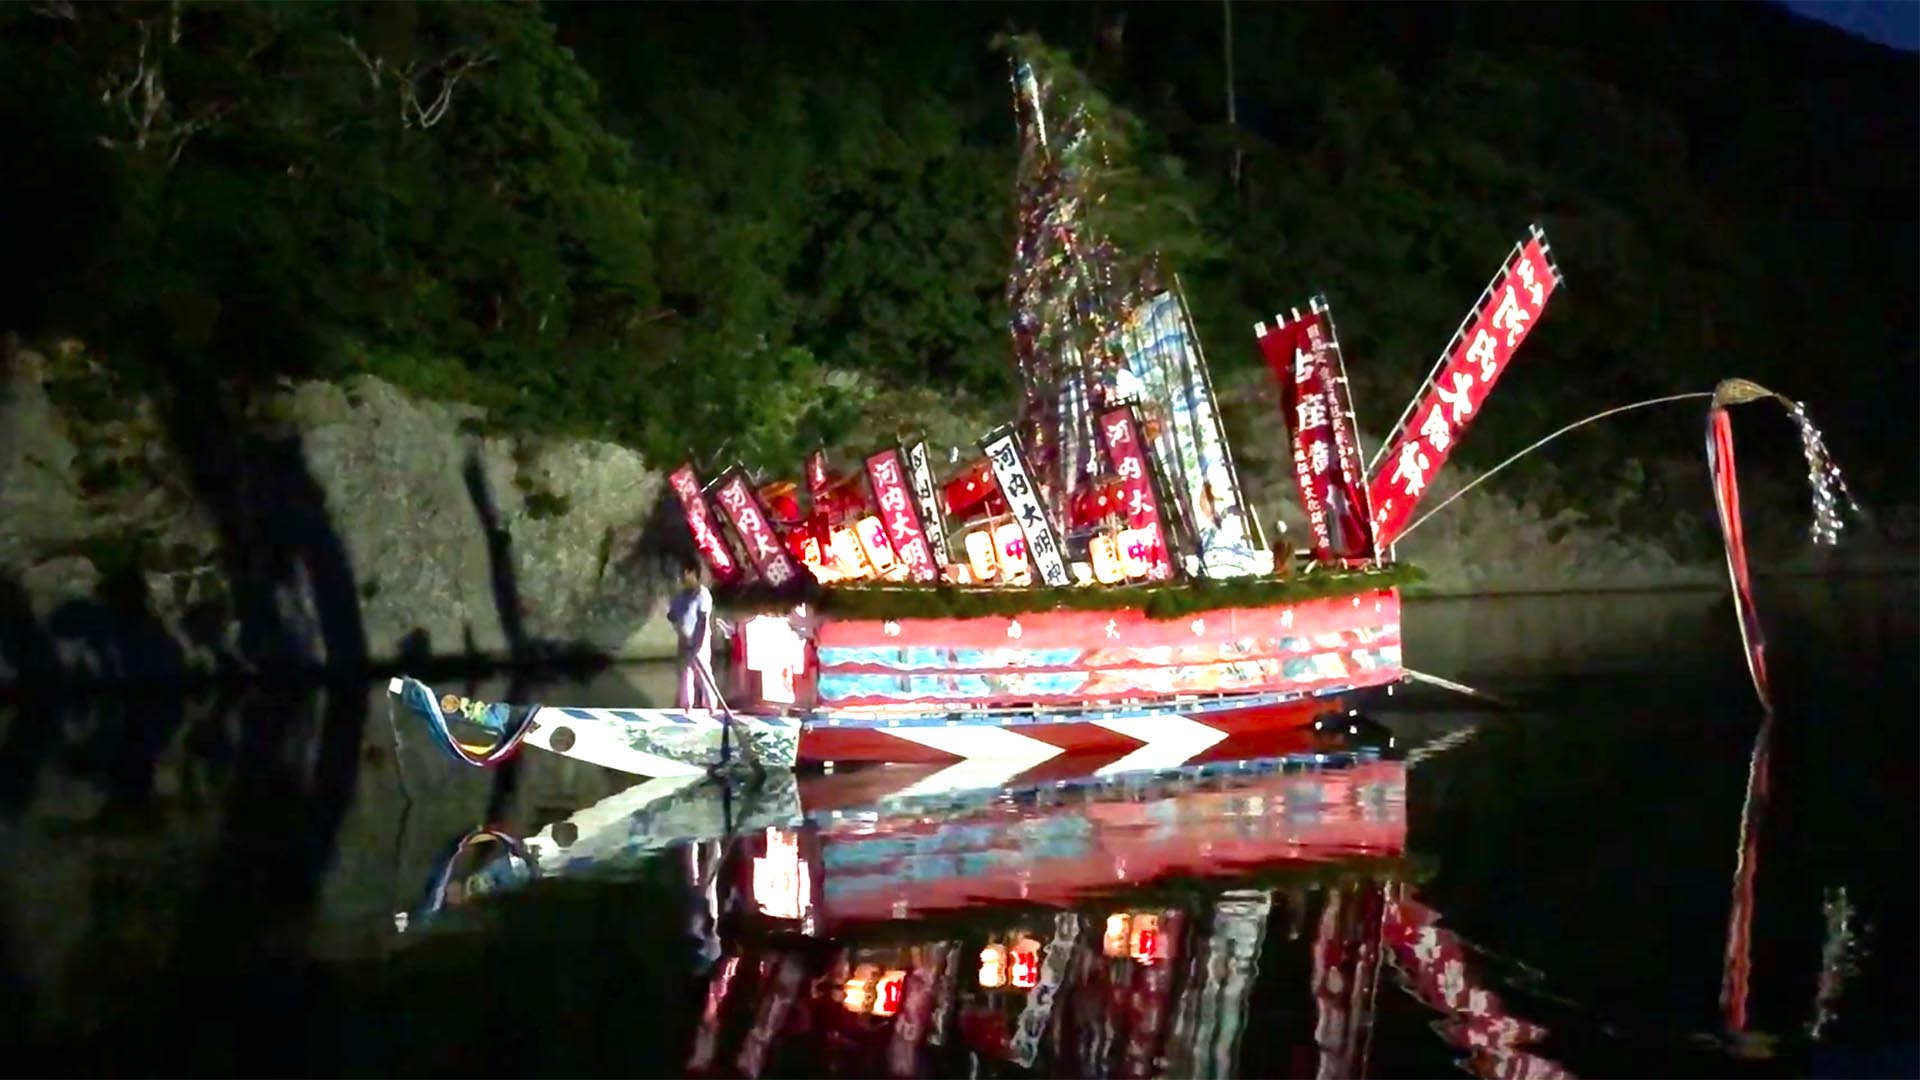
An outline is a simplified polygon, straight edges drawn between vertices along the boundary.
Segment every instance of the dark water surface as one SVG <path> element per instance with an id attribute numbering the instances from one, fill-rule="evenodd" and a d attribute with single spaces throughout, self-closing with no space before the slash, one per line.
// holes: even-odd
<path id="1" fill-rule="evenodd" d="M 1405 616 L 1409 663 L 1499 696 L 1506 710 L 1423 689 L 1402 690 L 1341 730 L 1302 734 L 1302 758 L 1212 774 L 1087 780 L 1063 764 L 1057 785 L 1017 796 L 915 796 L 925 773 L 865 770 L 733 786 L 653 785 L 537 753 L 496 774 L 458 769 L 416 737 L 394 750 L 383 687 L 138 695 L 0 705 L 0 826 L 9 868 L 0 914 L 0 1038 L 15 1073 L 1131 1075 L 1204 1076 L 1914 1075 L 1920 1072 L 1915 920 L 1920 878 L 1920 645 L 1911 579 L 1763 589 L 1778 716 L 1763 726 L 1725 599 L 1709 593 L 1413 603 Z M 597 704 L 664 702 L 671 673 L 635 667 L 577 683 L 502 680 L 441 689 Z"/>

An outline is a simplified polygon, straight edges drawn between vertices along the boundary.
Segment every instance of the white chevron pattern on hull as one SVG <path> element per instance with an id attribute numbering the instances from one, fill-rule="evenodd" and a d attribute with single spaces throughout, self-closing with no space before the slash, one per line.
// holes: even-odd
<path id="1" fill-rule="evenodd" d="M 1176 711 L 1137 706 L 1121 711 L 1096 710 L 900 715 L 857 713 L 810 714 L 807 718 L 719 713 L 705 710 L 589 708 L 542 706 L 532 710 L 523 744 L 601 767 L 650 778 L 695 777 L 721 764 L 723 737 L 732 745 L 731 758 L 750 759 L 768 769 L 790 769 L 798 762 L 804 733 L 807 761 L 927 762 L 929 749 L 946 758 L 946 774 L 927 778 L 926 789 L 984 786 L 1019 776 L 1062 755 L 1109 754 L 1100 774 L 1174 769 L 1203 756 L 1226 740 L 1230 729 L 1262 733 L 1282 731 L 1301 721 L 1234 720 L 1251 710 L 1309 708 L 1319 695 L 1262 695 L 1183 702 Z M 431 689 L 406 678 L 395 678 L 389 688 L 420 712 L 435 707 Z M 897 758 L 873 745 L 876 734 L 902 742 Z M 409 685 L 418 688 L 418 701 L 401 692 Z"/>
<path id="2" fill-rule="evenodd" d="M 1100 773 L 1107 773 L 1176 767 L 1227 737 L 1225 732 L 1177 714 L 1161 714 L 1154 716 L 1126 716 L 1092 719 L 1096 725 L 1141 741 L 1143 745 L 1126 756 L 1102 768 Z"/>

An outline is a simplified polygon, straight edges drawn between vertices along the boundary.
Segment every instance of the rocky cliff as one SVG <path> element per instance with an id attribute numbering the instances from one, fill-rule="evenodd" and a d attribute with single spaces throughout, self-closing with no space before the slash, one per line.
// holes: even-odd
<path id="1" fill-rule="evenodd" d="M 662 475 L 631 451 L 606 443 L 489 435 L 485 415 L 473 407 L 416 401 L 374 378 L 284 385 L 232 431 L 207 432 L 206 413 L 109 389 L 119 399 L 95 403 L 75 389 L 107 378 L 75 344 L 47 353 L 10 349 L 0 409 L 0 682 L 28 683 L 60 673 L 77 679 L 132 680 L 280 668 L 344 668 L 423 659 L 526 660 L 570 651 L 634 659 L 670 653 L 672 640 L 659 615 L 677 539 L 663 521 Z"/>

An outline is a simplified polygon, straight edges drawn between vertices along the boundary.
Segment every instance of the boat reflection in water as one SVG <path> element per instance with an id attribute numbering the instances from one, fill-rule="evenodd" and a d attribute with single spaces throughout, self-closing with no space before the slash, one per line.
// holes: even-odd
<path id="1" fill-rule="evenodd" d="M 1467 949 L 1412 894 L 1420 869 L 1406 858 L 1406 763 L 1340 722 L 1341 734 L 1305 729 L 1278 736 L 1263 757 L 1205 762 L 1170 773 L 1101 775 L 1099 762 L 1055 761 L 1002 787 L 962 792 L 927 784 L 933 769 L 883 769 L 770 781 L 749 792 L 682 783 L 631 789 L 521 842 L 494 831 L 469 835 L 406 923 L 426 920 L 448 904 L 545 876 L 599 873 L 680 844 L 708 958 L 704 1003 L 682 1067 L 700 1075 L 933 1075 L 995 1073 L 1120 1076 L 1365 1076 L 1379 994 L 1405 991 L 1438 1014 L 1433 1026 L 1472 1074 L 1508 1078 L 1565 1076 L 1559 1065 L 1527 1052 L 1545 1030 L 1506 1015 L 1498 996 L 1474 983 Z M 1264 1003 L 1259 1018 L 1249 1015 L 1257 983 Z"/>

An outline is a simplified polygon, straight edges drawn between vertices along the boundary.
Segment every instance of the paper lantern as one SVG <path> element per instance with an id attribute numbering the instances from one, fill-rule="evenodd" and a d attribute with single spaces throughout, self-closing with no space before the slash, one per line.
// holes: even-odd
<path id="1" fill-rule="evenodd" d="M 879 518 L 871 515 L 861 518 L 855 525 L 856 536 L 869 564 L 876 574 L 884 575 L 896 566 L 897 561 L 885 529 Z"/>
<path id="2" fill-rule="evenodd" d="M 814 576 L 816 580 L 824 584 L 839 580 L 842 576 L 838 564 L 830 561 L 816 538 L 807 533 L 794 533 L 790 545 L 795 556 Z"/>
<path id="3" fill-rule="evenodd" d="M 1127 565 L 1121 553 L 1118 539 L 1113 534 L 1099 534 L 1090 541 L 1089 551 L 1094 579 L 1103 584 L 1115 584 L 1122 581 L 1128 576 Z"/>
<path id="4" fill-rule="evenodd" d="M 1087 586 L 1093 584 L 1095 580 L 1091 566 L 1085 562 L 1076 561 L 1070 564 L 1070 568 L 1075 584 L 1079 586 Z"/>
<path id="5" fill-rule="evenodd" d="M 1115 913 L 1108 917 L 1103 937 L 1103 955 L 1112 958 L 1128 958 L 1131 954 L 1132 936 L 1130 915 L 1123 913 Z"/>
<path id="6" fill-rule="evenodd" d="M 872 569 L 868 563 L 857 534 L 852 527 L 840 527 L 832 531 L 829 553 L 832 564 L 843 579 L 860 579 L 872 576 Z"/>
<path id="7" fill-rule="evenodd" d="M 1155 530 L 1151 528 L 1123 530 L 1118 539 L 1121 555 L 1129 578 L 1144 577 L 1149 573 L 1154 557 L 1156 545 Z"/>
<path id="8" fill-rule="evenodd" d="M 995 546 L 1003 576 L 1011 584 L 1026 584 L 1030 579 L 1026 550 L 1026 542 L 1024 534 L 1017 522 L 1005 522 L 994 530 Z"/>
<path id="9" fill-rule="evenodd" d="M 985 530 L 976 530 L 966 534 L 964 544 L 968 557 L 969 568 L 975 581 L 986 582 L 995 579 L 998 574 L 998 562 L 994 556 L 994 545 L 992 536 Z"/>

